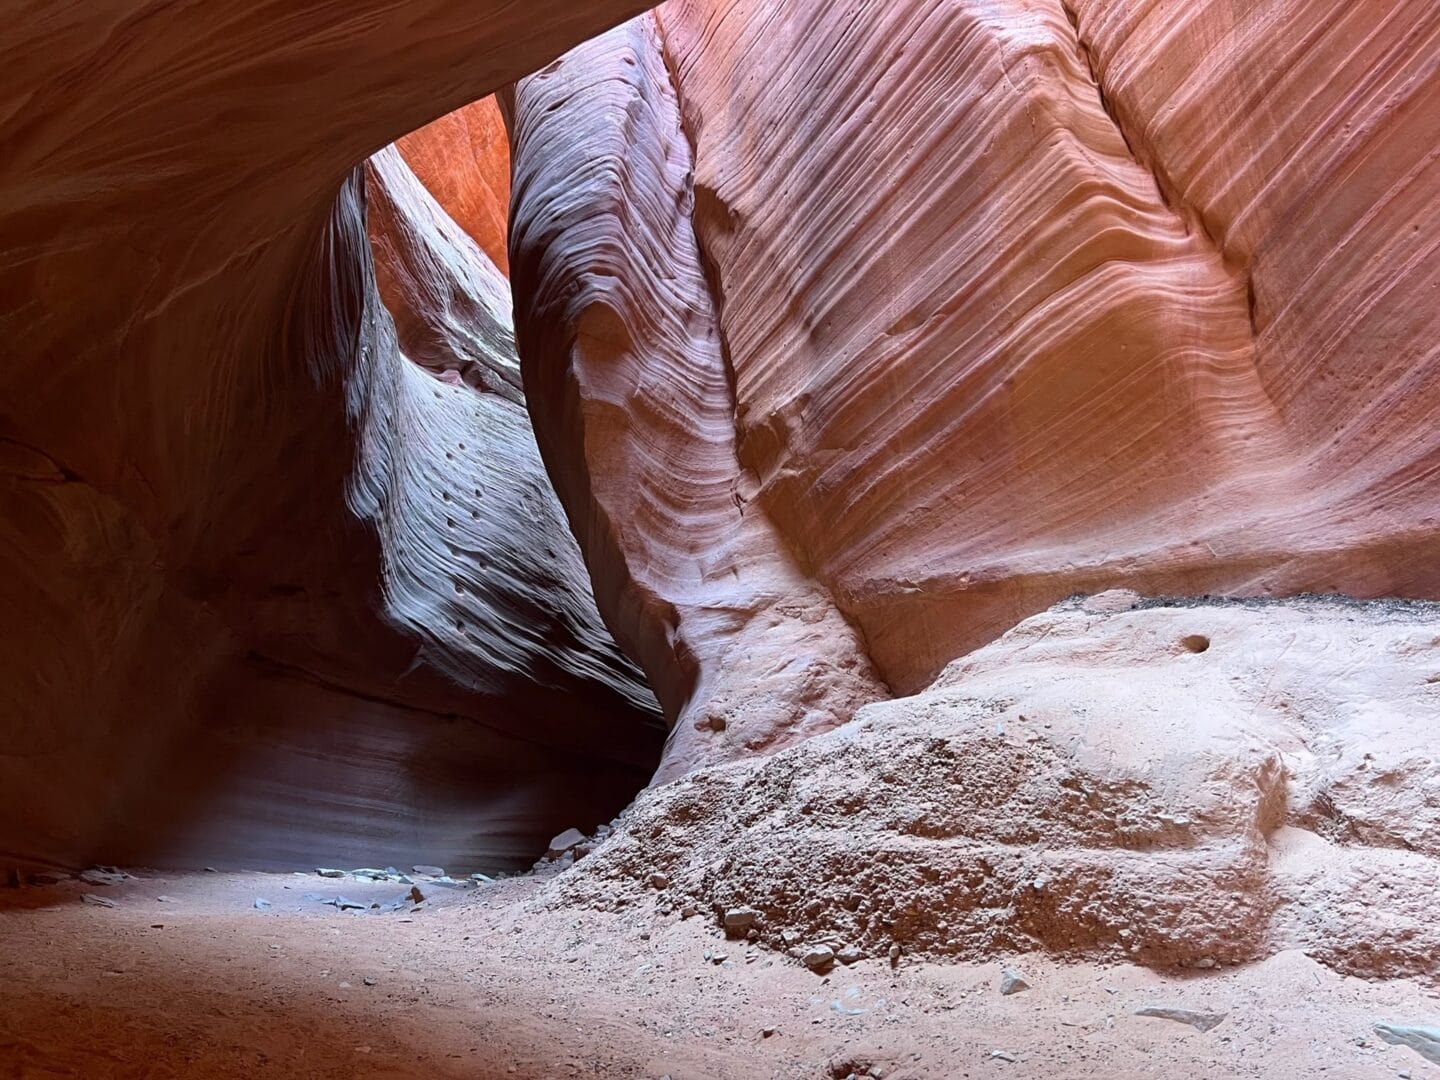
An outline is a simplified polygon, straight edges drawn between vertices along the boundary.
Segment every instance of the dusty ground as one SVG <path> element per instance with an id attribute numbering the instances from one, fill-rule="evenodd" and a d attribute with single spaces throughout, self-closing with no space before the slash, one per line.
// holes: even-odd
<path id="1" fill-rule="evenodd" d="M 535 911 L 536 880 L 518 879 L 463 893 L 441 892 L 419 912 L 344 914 L 304 897 L 314 894 L 392 901 L 406 888 L 285 875 L 142 874 L 140 879 L 109 889 L 71 884 L 0 892 L 0 1077 L 483 1077 L 810 1078 L 870 1070 L 891 1078 L 1083 1077 L 1440 1077 L 1440 1069 L 1406 1048 L 1387 1046 L 1370 1029 L 1374 1022 L 1440 1022 L 1440 996 L 1410 982 L 1369 983 L 1341 976 L 1294 952 L 1254 966 L 1169 978 L 1128 966 L 1060 965 L 1029 956 L 1014 960 L 1034 989 L 1005 998 L 996 989 L 1002 965 L 935 965 L 865 961 L 821 977 L 761 948 L 725 941 L 714 927 L 636 907 L 617 914 Z M 1133 1014 L 1147 1004 L 1227 1012 L 1212 1031 Z M 115 909 L 81 903 L 82 891 L 114 899 Z M 704 952 L 724 948 L 729 961 L 717 966 Z M 274 910 L 255 910 L 255 897 L 271 900 Z"/>

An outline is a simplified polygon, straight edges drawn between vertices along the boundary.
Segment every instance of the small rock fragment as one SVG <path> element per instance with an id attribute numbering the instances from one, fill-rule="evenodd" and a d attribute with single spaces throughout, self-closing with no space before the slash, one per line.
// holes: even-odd
<path id="1" fill-rule="evenodd" d="M 776 1029 L 772 1026 L 767 1026 L 762 1029 L 761 1034 L 762 1038 L 771 1038 L 776 1033 Z"/>
<path id="2" fill-rule="evenodd" d="M 566 853 L 586 841 L 588 837 L 577 828 L 570 828 L 551 839 L 546 856 L 552 860 L 558 859 Z"/>
<path id="3" fill-rule="evenodd" d="M 1440 1027 L 1403 1026 L 1377 1022 L 1374 1026 L 1375 1032 L 1386 1042 L 1392 1045 L 1406 1046 L 1433 1063 L 1440 1064 Z"/>
<path id="4" fill-rule="evenodd" d="M 735 933 L 742 933 L 751 929 L 762 914 L 755 909 L 747 907 L 742 907 L 727 910 L 722 917 L 722 924 L 725 930 Z"/>
<path id="5" fill-rule="evenodd" d="M 1010 996 L 1030 989 L 1030 984 L 1015 970 L 1007 968 L 1002 973 L 999 991 L 1004 996 Z"/>
<path id="6" fill-rule="evenodd" d="M 347 876 L 345 871 L 339 869 L 329 868 L 317 868 L 315 872 L 319 876 L 330 879 L 342 879 Z"/>
<path id="7" fill-rule="evenodd" d="M 161 895 L 156 898 L 157 902 L 164 903 L 172 903 L 176 902 L 173 898 L 167 895 Z"/>
<path id="8" fill-rule="evenodd" d="M 254 901 L 254 909 L 262 911 L 271 910 L 273 905 L 266 899 L 257 897 Z"/>
<path id="9" fill-rule="evenodd" d="M 491 883 L 495 880 L 491 877 L 482 873 L 472 873 L 470 876 L 470 880 L 477 883 Z"/>
<path id="10" fill-rule="evenodd" d="M 362 980 L 366 986 L 373 986 L 377 985 L 377 979 L 371 976 L 367 976 Z"/>
<path id="11" fill-rule="evenodd" d="M 414 873 L 424 876 L 441 877 L 445 876 L 445 870 L 441 867 L 430 865 L 416 865 L 411 868 Z"/>
<path id="12" fill-rule="evenodd" d="M 106 867 L 95 867 L 84 871 L 78 875 L 80 882 L 87 884 L 101 886 L 112 886 L 119 885 L 129 878 L 129 875 L 115 869 Z"/>
<path id="13" fill-rule="evenodd" d="M 1208 1032 L 1220 1024 L 1228 1014 L 1224 1013 L 1205 1012 L 1162 1006 L 1147 1006 L 1136 1010 L 1135 1015 L 1139 1016 L 1161 1018 L 1191 1025 L 1201 1032 Z"/>
<path id="14" fill-rule="evenodd" d="M 683 920 L 688 919 L 698 914 L 698 909 L 695 905 L 687 903 L 681 906 L 680 917 Z"/>
<path id="15" fill-rule="evenodd" d="M 86 893 L 80 897 L 83 903 L 109 908 L 115 908 L 119 906 L 115 901 L 92 894 Z"/>
<path id="16" fill-rule="evenodd" d="M 996 1059 L 1010 1063 L 1017 1063 L 1017 1058 L 1007 1052 L 1000 1050 L 992 1050 L 989 1055 L 989 1058 Z"/>
<path id="17" fill-rule="evenodd" d="M 809 969 L 816 972 L 822 972 L 829 969 L 835 961 L 835 952 L 827 945 L 816 945 L 805 950 L 800 957 L 801 962 Z"/>
<path id="18" fill-rule="evenodd" d="M 669 887 L 669 879 L 664 873 L 656 872 L 650 875 L 648 880 L 651 887 L 657 890 L 663 890 Z"/>
<path id="19" fill-rule="evenodd" d="M 836 959 L 842 964 L 848 966 L 857 963 L 865 958 L 865 953 L 857 947 L 852 945 L 841 949 L 836 955 Z"/>
<path id="20" fill-rule="evenodd" d="M 897 943 L 890 945 L 888 953 L 889 958 L 892 964 L 898 964 L 902 954 L 901 946 Z"/>
<path id="21" fill-rule="evenodd" d="M 410 901 L 417 904 L 422 902 L 427 898 L 418 886 L 412 886 L 409 895 Z"/>

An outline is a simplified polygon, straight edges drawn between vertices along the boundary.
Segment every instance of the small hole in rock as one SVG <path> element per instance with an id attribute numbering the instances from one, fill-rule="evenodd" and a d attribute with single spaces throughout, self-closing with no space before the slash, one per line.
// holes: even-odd
<path id="1" fill-rule="evenodd" d="M 1182 639 L 1181 644 L 1188 651 L 1192 653 L 1202 653 L 1208 650 L 1211 643 L 1209 638 L 1203 635 L 1190 635 Z"/>

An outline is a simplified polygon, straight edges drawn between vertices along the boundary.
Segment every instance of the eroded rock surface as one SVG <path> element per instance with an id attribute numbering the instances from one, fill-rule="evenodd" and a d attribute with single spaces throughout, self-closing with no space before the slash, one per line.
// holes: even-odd
<path id="1" fill-rule="evenodd" d="M 551 559 L 538 549 L 513 583 L 499 582 L 518 562 L 502 553 L 485 573 L 427 532 L 406 557 L 381 554 L 392 536 L 435 526 L 438 508 L 403 494 L 447 468 L 397 451 L 387 461 L 397 471 L 365 488 L 390 530 L 379 538 L 346 505 L 366 406 L 413 424 L 396 438 L 461 440 L 481 423 L 454 403 L 467 393 L 373 354 L 360 364 L 362 315 L 375 313 L 358 189 L 332 218 L 337 190 L 355 165 L 394 139 L 548 62 L 567 47 L 641 9 L 641 3 L 382 3 L 188 6 L 108 0 L 88 5 L 11 4 L 0 57 L 0 299 L 0 687 L 0 858 L 83 863 L 98 859 L 256 866 L 333 859 L 522 865 L 565 823 L 608 817 L 652 768 L 657 741 L 651 708 L 631 709 L 635 681 L 608 645 L 590 663 L 583 654 L 604 632 L 573 590 L 583 582 L 572 552 Z M 423 553 L 431 585 L 461 578 L 476 589 L 466 600 L 391 582 L 389 599 L 426 595 L 397 621 L 382 616 L 381 565 L 413 570 Z M 433 330 L 407 308 L 401 329 L 432 345 L 431 366 L 477 373 L 473 354 L 445 360 L 440 346 L 472 299 L 455 297 Z M 539 484 L 533 451 L 527 460 L 468 461 L 454 479 Z M 560 523 L 552 504 L 507 530 L 528 542 Z M 488 533 L 505 532 L 494 515 L 523 508 L 525 490 L 484 502 Z M 469 604 L 482 607 L 468 640 L 451 624 L 426 622 Z M 521 439 L 524 416 L 511 406 L 503 439 Z M 419 405 L 421 383 L 446 391 L 433 407 Z M 363 374 L 377 397 L 346 400 Z M 595 712 L 576 704 L 594 690 Z"/>
<path id="2" fill-rule="evenodd" d="M 553 401 L 537 426 L 566 501 L 587 542 L 603 609 L 643 657 L 682 639 L 682 662 L 704 663 L 735 630 L 687 631 L 677 584 L 644 575 L 729 500 L 766 527 L 745 562 L 780 551 L 853 627 L 880 678 L 901 693 L 926 687 L 949 661 L 1068 594 L 1126 585 L 1152 593 L 1440 595 L 1432 474 L 1440 460 L 1440 310 L 1436 306 L 1440 85 L 1434 69 L 1440 10 L 1417 0 L 1376 12 L 1327 0 L 1129 4 L 1104 0 L 938 4 L 914 0 L 815 5 L 757 0 L 669 0 L 648 20 L 523 85 L 516 152 L 521 356 Z M 688 463 L 724 441 L 734 447 L 708 459 L 705 498 L 686 487 L 686 465 L 654 496 L 656 460 Z M 727 393 L 708 391 L 696 373 L 717 349 Z M 747 574 L 731 575 L 744 609 Z"/>
<path id="3" fill-rule="evenodd" d="M 753 925 L 770 945 L 786 949 L 859 946 L 869 956 L 920 954 L 972 959 L 1028 950 L 1206 969 L 1299 948 L 1353 975 L 1440 975 L 1440 933 L 1431 914 L 1440 860 L 1440 766 L 1431 753 L 1440 714 L 1440 608 L 1312 600 L 1283 603 L 1168 605 L 1097 614 L 1073 602 L 1031 618 L 991 645 L 949 666 L 935 684 L 916 696 L 865 706 L 847 726 L 770 757 L 707 769 L 642 796 L 614 838 L 550 887 L 552 898 L 606 905 L 650 894 L 670 909 L 691 904 L 717 923 L 742 904 L 761 912 Z"/>
<path id="4" fill-rule="evenodd" d="M 659 777 L 674 777 L 697 765 L 777 748 L 841 724 L 860 703 L 888 695 L 865 654 L 864 644 L 823 587 L 806 574 L 745 483 L 737 457 L 734 390 L 717 304 L 692 227 L 692 162 L 653 16 L 643 16 L 585 45 L 518 85 L 513 95 L 514 207 L 511 253 L 525 385 L 538 439 L 592 571 L 598 599 L 617 638 L 645 669 L 675 727 Z"/>

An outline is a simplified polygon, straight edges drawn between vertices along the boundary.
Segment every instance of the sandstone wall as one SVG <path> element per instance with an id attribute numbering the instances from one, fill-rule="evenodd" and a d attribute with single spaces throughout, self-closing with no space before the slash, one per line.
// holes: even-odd
<path id="1" fill-rule="evenodd" d="M 1440 310 L 1435 306 L 1440 104 L 1434 4 L 1269 0 L 1238 9 L 1228 3 L 872 0 L 829 6 L 782 0 L 672 0 L 610 39 L 604 60 L 591 45 L 518 89 L 514 256 L 525 377 L 545 389 L 538 436 L 584 537 L 605 615 L 621 624 L 656 682 L 685 587 L 652 577 L 708 506 L 763 521 L 746 559 L 783 558 L 847 624 L 884 683 L 904 693 L 926 686 L 947 662 L 1063 596 L 1122 584 L 1157 593 L 1440 595 L 1434 470 L 1440 463 Z M 710 455 L 706 496 L 653 463 Z M 721 558 L 709 578 L 708 611 L 749 589 Z M 734 629 L 685 636 L 691 665 L 726 651 Z M 692 368 L 706 352 L 717 391 L 706 394 Z"/>
<path id="2" fill-rule="evenodd" d="M 7 5 L 0 77 L 0 499 L 0 858 L 70 862 L 117 857 L 258 864 L 334 851 L 336 859 L 431 849 L 424 861 L 516 861 L 554 830 L 532 813 L 558 789 L 574 792 L 560 813 L 575 814 L 589 783 L 599 818 L 647 774 L 654 755 L 653 707 L 637 706 L 634 677 L 609 649 L 585 659 L 604 631 L 576 597 L 577 565 L 557 571 L 540 556 L 523 581 L 477 593 L 474 638 L 424 622 L 460 601 L 383 617 L 380 573 L 392 535 L 434 520 L 434 509 L 398 499 L 394 483 L 369 492 L 390 530 L 362 526 L 346 504 L 364 406 L 354 400 L 364 316 L 374 317 L 358 189 L 334 212 L 337 190 L 355 165 L 390 141 L 538 66 L 640 7 L 639 3 L 584 4 L 244 2 L 187 6 L 132 0 L 63 5 L 24 0 Z M 386 357 L 369 357 L 376 410 L 414 405 L 416 378 Z M 472 567 L 432 537 L 430 575 L 472 577 Z M 509 462 L 492 480 L 540 482 L 533 467 Z M 557 523 L 543 512 L 514 531 L 530 538 Z M 519 438 L 524 417 L 509 406 L 510 437 Z M 464 412 L 451 403 L 448 438 Z M 514 788 L 496 785 L 511 762 Z M 594 714 L 574 702 L 594 693 Z"/>

